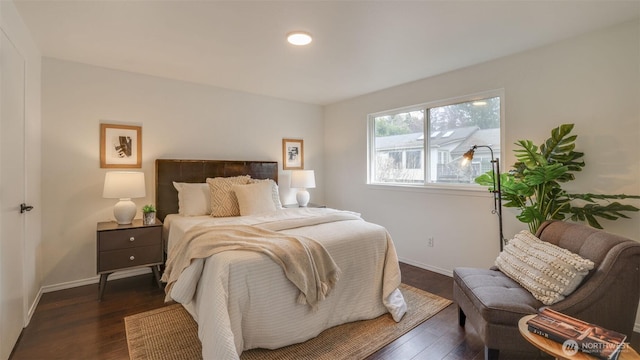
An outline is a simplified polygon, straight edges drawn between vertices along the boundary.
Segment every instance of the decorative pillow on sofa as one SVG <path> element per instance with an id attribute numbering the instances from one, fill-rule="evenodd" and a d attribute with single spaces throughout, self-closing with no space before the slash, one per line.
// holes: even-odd
<path id="1" fill-rule="evenodd" d="M 271 186 L 271 193 L 274 205 L 276 209 L 282 209 L 283 207 L 280 199 L 279 192 L 279 188 L 277 184 L 274 180 L 270 179 L 255 179 L 251 178 L 249 181 L 249 184 L 253 184 L 262 182 L 266 182 L 270 184 Z"/>
<path id="2" fill-rule="evenodd" d="M 179 214 L 185 216 L 190 216 L 211 215 L 211 202 L 209 185 L 206 183 L 188 183 L 172 182 L 178 193 Z"/>
<path id="3" fill-rule="evenodd" d="M 539 239 L 527 231 L 521 231 L 508 243 L 495 261 L 495 265 L 504 273 L 532 293 L 534 297 L 546 305 L 550 305 L 562 300 L 569 295 L 579 286 L 583 279 L 594 266 L 593 262 L 565 249 Z"/>
<path id="4" fill-rule="evenodd" d="M 272 195 L 272 183 L 262 181 L 252 184 L 242 185 L 236 184 L 232 186 L 233 191 L 234 191 L 238 201 L 240 213 L 242 216 L 273 211 L 276 210 Z"/>
<path id="5" fill-rule="evenodd" d="M 238 202 L 235 194 L 232 189 L 233 184 L 237 184 L 244 185 L 248 183 L 250 177 L 246 175 L 244 176 L 207 178 L 206 181 L 209 185 L 211 193 L 211 216 L 220 217 L 239 216 L 240 212 Z"/>

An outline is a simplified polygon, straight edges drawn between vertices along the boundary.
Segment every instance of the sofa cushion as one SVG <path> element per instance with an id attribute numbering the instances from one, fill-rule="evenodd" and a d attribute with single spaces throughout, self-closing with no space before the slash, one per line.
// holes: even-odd
<path id="1" fill-rule="evenodd" d="M 486 322 L 497 324 L 505 324 L 514 326 L 521 317 L 530 314 L 535 314 L 543 304 L 534 298 L 530 292 L 501 272 L 496 270 L 461 267 L 454 269 L 454 281 Z"/>
<path id="2" fill-rule="evenodd" d="M 540 240 L 527 231 L 520 231 L 505 247 L 496 260 L 495 264 L 501 271 L 531 292 L 534 297 L 546 305 L 550 305 L 562 300 L 579 286 L 583 279 L 594 266 L 593 262 L 558 246 Z"/>

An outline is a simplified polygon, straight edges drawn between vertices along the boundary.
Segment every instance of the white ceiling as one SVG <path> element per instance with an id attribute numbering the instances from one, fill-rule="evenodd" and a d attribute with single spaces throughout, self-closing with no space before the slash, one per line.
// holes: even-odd
<path id="1" fill-rule="evenodd" d="M 185 0 L 163 1 L 83 0 L 70 1 L 48 0 L 13 0 L 45 56 L 116 69 L 205 84 L 308 103 L 327 104 L 497 58 L 640 17 L 640 1 L 292 1 L 195 1 Z M 292 30 L 305 30 L 315 37 L 308 47 L 295 47 L 285 42 L 285 35 Z"/>

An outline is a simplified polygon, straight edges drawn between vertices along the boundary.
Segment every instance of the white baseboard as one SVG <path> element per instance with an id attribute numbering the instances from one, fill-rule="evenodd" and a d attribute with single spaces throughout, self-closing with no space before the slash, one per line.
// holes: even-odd
<path id="1" fill-rule="evenodd" d="M 43 293 L 42 288 L 40 288 L 33 302 L 28 310 L 26 315 L 24 327 L 28 326 L 34 313 Z"/>
<path id="2" fill-rule="evenodd" d="M 99 283 L 100 276 L 98 275 L 94 277 L 67 282 L 45 286 L 41 288 L 41 292 L 45 293 L 88 285 L 95 284 Z M 135 269 L 116 272 L 108 276 L 108 281 L 120 279 L 144 274 L 152 272 L 148 266 L 144 268 L 139 268 Z"/>
<path id="3" fill-rule="evenodd" d="M 399 258 L 399 261 L 407 264 L 438 273 L 446 276 L 453 277 L 453 273 L 452 270 L 444 269 L 432 266 L 422 263 L 402 258 Z"/>
<path id="4" fill-rule="evenodd" d="M 29 308 L 26 315 L 24 327 L 28 326 L 33 316 L 43 294 L 45 293 L 67 289 L 99 283 L 100 276 L 96 276 L 90 278 L 71 281 L 52 285 L 42 286 L 39 290 L 33 302 Z M 146 267 L 144 268 L 140 268 L 115 272 L 108 277 L 108 281 L 114 280 L 146 274 L 151 272 L 150 268 Z"/>
<path id="5" fill-rule="evenodd" d="M 399 258 L 399 261 L 411 265 L 427 270 L 428 270 L 444 275 L 451 277 L 453 276 L 453 271 L 445 269 L 442 269 L 418 262 L 412 261 L 407 259 Z M 640 323 L 636 323 L 635 322 L 633 331 L 639 333 L 640 333 Z"/>

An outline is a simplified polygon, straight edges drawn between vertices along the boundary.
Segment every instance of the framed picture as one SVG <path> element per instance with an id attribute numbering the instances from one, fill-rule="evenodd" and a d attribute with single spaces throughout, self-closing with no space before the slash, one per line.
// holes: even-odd
<path id="1" fill-rule="evenodd" d="M 100 124 L 100 160 L 101 168 L 141 168 L 142 151 L 141 138 L 141 126 L 136 126 L 105 124 Z"/>
<path id="2" fill-rule="evenodd" d="M 303 140 L 295 139 L 282 139 L 283 163 L 283 170 L 296 170 L 303 169 L 304 167 Z"/>

